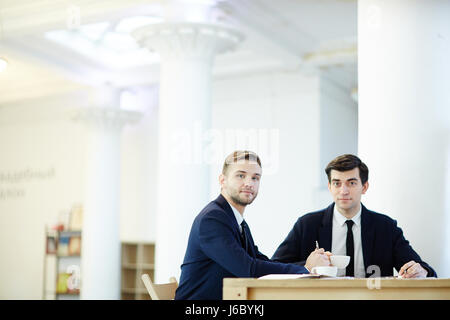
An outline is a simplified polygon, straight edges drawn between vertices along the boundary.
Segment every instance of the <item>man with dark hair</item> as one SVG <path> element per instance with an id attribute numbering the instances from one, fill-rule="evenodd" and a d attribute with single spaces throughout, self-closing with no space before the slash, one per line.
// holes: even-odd
<path id="1" fill-rule="evenodd" d="M 337 157 L 329 163 L 325 169 L 329 182 L 331 182 L 331 170 L 343 171 L 347 171 L 351 170 L 355 168 L 359 168 L 359 175 L 363 186 L 368 180 L 369 169 L 358 157 L 350 154 L 345 154 Z"/>
<path id="2" fill-rule="evenodd" d="M 250 230 L 243 217 L 245 207 L 253 202 L 257 195 L 262 172 L 260 159 L 255 153 L 248 151 L 235 151 L 226 158 L 219 180 L 221 187 L 221 193 L 217 199 L 209 203 L 196 217 L 192 226 L 185 256 L 181 269 L 180 284 L 176 291 L 175 299 L 216 300 L 222 298 L 223 277 L 258 277 L 269 274 L 295 274 L 308 273 L 314 266 L 329 265 L 329 253 L 325 253 L 323 249 L 314 250 L 309 256 L 305 258 L 306 262 L 303 267 L 296 264 L 286 264 L 272 261 L 258 250 L 253 241 Z"/>
<path id="3" fill-rule="evenodd" d="M 402 231 L 397 225 L 396 221 L 385 215 L 368 210 L 361 202 L 361 196 L 366 193 L 369 186 L 368 179 L 369 168 L 356 156 L 350 154 L 346 154 L 336 158 L 329 163 L 325 170 L 328 177 L 328 188 L 333 198 L 334 202 L 325 209 L 307 214 L 299 218 L 288 235 L 275 252 L 272 259 L 281 262 L 302 264 L 308 254 L 314 250 L 316 241 L 325 249 L 336 255 L 350 255 L 350 262 L 346 269 L 339 271 L 338 276 L 352 276 L 361 278 L 368 277 L 375 271 L 377 276 L 392 276 L 394 267 L 402 278 L 437 277 L 435 271 L 419 257 L 404 237 Z"/>

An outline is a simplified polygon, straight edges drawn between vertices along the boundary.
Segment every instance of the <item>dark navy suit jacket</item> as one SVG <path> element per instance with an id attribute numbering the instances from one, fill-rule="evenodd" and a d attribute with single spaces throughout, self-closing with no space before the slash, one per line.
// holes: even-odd
<path id="1" fill-rule="evenodd" d="M 176 291 L 175 299 L 195 299 L 206 300 L 210 299 L 217 300 L 222 298 L 223 279 L 227 277 L 258 277 L 269 274 L 308 273 L 307 269 L 300 265 L 274 262 L 258 251 L 254 243 L 249 230 L 247 234 L 249 243 L 249 247 L 247 252 L 241 240 L 239 227 L 230 205 L 221 194 L 217 199 L 211 202 L 198 214 L 193 223 L 184 260 L 182 265 L 179 286 Z"/>
<path id="2" fill-rule="evenodd" d="M 394 266 L 398 272 L 404 264 L 412 260 L 421 264 L 428 272 L 428 277 L 437 277 L 436 273 L 427 263 L 423 262 L 417 253 L 413 250 L 408 241 L 404 238 L 402 230 L 397 226 L 397 222 L 391 218 L 385 215 L 371 211 L 361 204 L 362 208 L 361 215 L 361 238 L 364 264 L 367 278 L 374 274 L 374 268 L 367 269 L 370 265 L 376 265 L 380 267 L 381 274 L 378 276 L 392 276 Z M 321 247 L 328 251 L 331 251 L 332 243 L 332 223 L 334 203 L 322 210 L 306 214 L 298 219 L 293 228 L 288 235 L 275 252 L 272 258 L 273 260 L 282 262 L 304 264 L 304 261 L 315 248 L 315 241 L 317 240 Z"/>

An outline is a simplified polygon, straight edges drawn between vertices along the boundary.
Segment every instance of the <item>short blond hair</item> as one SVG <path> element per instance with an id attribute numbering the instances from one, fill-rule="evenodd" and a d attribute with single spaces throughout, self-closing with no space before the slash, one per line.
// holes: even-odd
<path id="1" fill-rule="evenodd" d="M 260 167 L 262 168 L 261 161 L 258 155 L 255 153 L 251 151 L 245 150 L 237 150 L 227 156 L 224 162 L 223 168 L 222 170 L 222 174 L 226 175 L 229 166 L 230 164 L 234 164 L 239 162 L 240 161 L 252 161 L 257 162 Z"/>

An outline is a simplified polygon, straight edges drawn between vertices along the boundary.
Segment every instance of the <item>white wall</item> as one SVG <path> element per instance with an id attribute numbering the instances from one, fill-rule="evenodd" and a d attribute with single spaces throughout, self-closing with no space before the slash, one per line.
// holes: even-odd
<path id="1" fill-rule="evenodd" d="M 324 170 L 329 162 L 337 156 L 348 153 L 357 155 L 358 135 L 358 109 L 357 105 L 352 99 L 350 93 L 344 90 L 332 79 L 322 74 L 320 78 L 320 151 L 319 162 L 320 166 L 319 179 L 319 186 L 316 191 L 315 202 L 315 208 L 322 208 L 328 206 L 332 201 L 327 186 L 328 181 Z"/>
<path id="2" fill-rule="evenodd" d="M 338 156 L 346 153 L 357 154 L 358 136 L 358 108 L 356 104 L 352 99 L 350 93 L 339 87 L 339 85 L 327 77 L 321 75 L 320 82 L 320 165 L 322 169 L 321 174 L 321 185 L 326 187 L 327 181 L 324 169 L 331 160 Z"/>
<path id="3" fill-rule="evenodd" d="M 45 243 L 44 229 L 46 224 L 54 223 L 60 212 L 70 210 L 73 204 L 82 203 L 82 178 L 84 153 L 83 142 L 84 134 L 82 129 L 68 120 L 59 103 L 50 100 L 46 101 L 34 100 L 36 101 L 14 106 L 0 106 L 0 176 L 19 175 L 29 170 L 23 177 L 15 182 L 0 178 L 0 189 L 4 193 L 10 190 L 11 196 L 0 197 L 0 255 L 2 263 L 0 265 L 0 299 L 40 299 L 42 295 L 42 283 Z M 67 99 L 65 104 L 69 104 L 71 100 Z M 41 176 L 35 176 L 36 171 Z"/>
<path id="4" fill-rule="evenodd" d="M 225 156 L 237 149 L 251 149 L 260 155 L 263 167 L 263 175 L 257 199 L 247 207 L 244 217 L 248 221 L 256 243 L 261 251 L 270 257 L 287 234 L 299 215 L 314 209 L 313 201 L 314 197 L 313 193 L 318 181 L 319 145 L 319 76 L 304 76 L 295 72 L 275 72 L 216 80 L 213 89 L 213 128 L 234 131 L 238 137 L 252 129 L 262 136 L 255 141 L 246 143 L 236 138 L 224 149 L 223 156 L 217 165 L 211 167 L 211 198 L 216 198 L 220 191 L 218 179 Z"/>
<path id="5" fill-rule="evenodd" d="M 142 119 L 134 125 L 124 126 L 121 137 L 121 174 L 120 228 L 120 237 L 122 241 L 155 241 L 156 207 L 156 197 L 157 185 L 156 181 L 157 171 L 157 166 L 158 100 L 158 86 L 145 86 L 132 89 L 134 99 L 123 101 L 122 107 L 143 113 Z"/>

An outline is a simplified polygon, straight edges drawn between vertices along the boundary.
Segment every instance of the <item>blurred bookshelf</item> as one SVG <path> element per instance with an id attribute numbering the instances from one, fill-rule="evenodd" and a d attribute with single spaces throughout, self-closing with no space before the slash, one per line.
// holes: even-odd
<path id="1" fill-rule="evenodd" d="M 43 279 L 43 300 L 68 300 L 79 299 L 81 275 L 80 267 L 81 261 L 81 230 L 58 230 L 45 228 L 46 250 L 44 258 Z"/>
<path id="2" fill-rule="evenodd" d="M 45 232 L 45 250 L 43 274 L 43 300 L 75 300 L 80 299 L 81 269 L 81 242 L 82 230 L 69 230 L 50 228 L 46 227 Z M 150 278 L 154 281 L 154 271 L 155 245 L 151 242 L 121 242 L 121 299 L 126 300 L 146 300 L 150 299 L 149 295 L 141 279 L 141 275 L 145 273 L 149 274 Z"/>
<path id="3" fill-rule="evenodd" d="M 150 278 L 154 281 L 154 269 L 155 247 L 154 243 L 148 242 L 122 242 L 121 247 L 121 300 L 146 300 L 150 299 L 149 295 L 141 279 L 141 275 L 145 273 L 149 274 Z"/>

